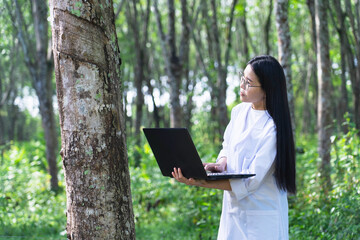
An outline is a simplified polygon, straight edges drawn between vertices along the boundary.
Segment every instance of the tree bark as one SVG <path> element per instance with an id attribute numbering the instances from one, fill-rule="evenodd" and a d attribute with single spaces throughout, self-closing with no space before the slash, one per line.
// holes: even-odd
<path id="1" fill-rule="evenodd" d="M 135 239 L 135 233 L 126 145 L 125 129 L 120 82 L 120 67 L 121 62 L 114 20 L 113 2 L 106 0 L 85 2 L 52 0 L 50 4 L 56 79 L 61 129 L 63 166 L 65 175 L 67 198 L 67 239 Z"/>
<path id="2" fill-rule="evenodd" d="M 332 111 L 331 102 L 331 71 L 330 73 L 331 65 L 329 51 L 329 36 L 327 19 L 328 1 L 324 0 L 315 0 L 315 14 L 317 38 L 317 63 L 319 87 L 318 104 L 318 150 L 321 161 L 321 174 L 323 181 L 322 186 L 325 194 L 327 194 L 331 187 L 330 170 L 331 169 L 330 160 L 331 143 L 330 139 L 332 131 L 332 120 L 331 115 Z"/>
<path id="3" fill-rule="evenodd" d="M 288 7 L 289 3 L 288 0 L 277 0 L 275 8 L 276 18 L 276 24 L 278 36 L 278 53 L 280 62 L 284 70 L 285 76 L 286 78 L 287 94 L 289 105 L 292 127 L 294 137 L 295 135 L 295 128 L 294 101 L 294 97 L 292 81 L 291 60 L 292 51 L 291 44 L 291 39 L 288 18 Z"/>

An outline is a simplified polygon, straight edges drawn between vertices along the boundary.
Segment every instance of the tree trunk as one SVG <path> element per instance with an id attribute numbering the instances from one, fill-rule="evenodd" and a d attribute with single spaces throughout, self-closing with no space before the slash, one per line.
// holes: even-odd
<path id="1" fill-rule="evenodd" d="M 169 61 L 168 65 L 170 66 L 168 69 L 168 73 L 170 89 L 170 127 L 182 127 L 182 112 L 180 102 L 180 91 L 182 72 L 182 64 L 179 57 L 177 53 L 176 44 L 175 16 L 175 11 L 174 0 L 169 0 L 168 2 L 169 16 L 168 21 L 169 19 L 169 33 L 168 38 L 169 54 L 167 57 L 167 61 Z"/>
<path id="2" fill-rule="evenodd" d="M 195 69 L 194 72 L 193 76 L 191 78 L 187 73 L 185 90 L 187 94 L 186 95 L 186 100 L 187 98 L 186 104 L 184 110 L 184 124 L 186 128 L 191 129 L 192 125 L 192 119 L 191 121 L 192 116 L 192 112 L 195 106 L 194 105 L 193 99 L 195 88 L 196 83 L 197 69 Z M 189 69 L 185 72 L 189 73 Z"/>
<path id="3" fill-rule="evenodd" d="M 47 5 L 45 0 L 33 0 L 32 2 L 36 43 L 36 76 L 33 76 L 33 84 L 39 100 L 39 108 L 42 121 L 42 125 L 44 129 L 45 140 L 46 144 L 46 155 L 49 166 L 49 172 L 51 176 L 51 190 L 57 190 L 58 186 L 58 180 L 57 175 L 58 171 L 57 166 L 57 160 L 58 145 L 55 119 L 52 98 L 52 79 L 53 63 L 51 58 L 48 58 L 48 48 L 49 36 L 48 38 Z"/>
<path id="4" fill-rule="evenodd" d="M 288 18 L 288 7 L 289 3 L 288 0 L 277 0 L 275 8 L 276 16 L 276 24 L 278 36 L 278 53 L 281 65 L 283 67 L 286 79 L 287 93 L 291 119 L 293 134 L 295 137 L 295 128 L 294 101 L 294 97 L 292 81 L 291 61 L 291 57 L 292 53 L 290 32 Z"/>
<path id="5" fill-rule="evenodd" d="M 214 42 L 215 50 L 216 63 L 217 75 L 217 85 L 218 93 L 217 97 L 219 124 L 219 135 L 223 136 L 226 127 L 229 121 L 227 108 L 226 101 L 226 95 L 227 85 L 226 80 L 228 71 L 227 70 L 230 53 L 231 45 L 231 41 L 232 31 L 231 31 L 233 20 L 235 7 L 238 0 L 233 0 L 230 11 L 229 15 L 229 19 L 227 27 L 226 44 L 225 56 L 222 59 L 221 53 L 221 49 L 219 33 L 217 20 L 217 9 L 215 0 L 212 0 L 211 3 L 213 15 L 212 22 L 212 30 Z"/>
<path id="6" fill-rule="evenodd" d="M 339 35 L 340 41 L 341 68 L 341 89 L 340 87 L 341 96 L 339 100 L 337 109 L 339 109 L 338 118 L 338 123 L 342 129 L 345 134 L 348 130 L 347 125 L 343 124 L 346 121 L 344 115 L 349 112 L 348 103 L 348 96 L 346 86 L 346 80 L 347 82 L 346 75 L 347 65 L 346 61 L 347 55 L 347 44 L 348 39 L 345 24 L 345 16 L 342 10 L 340 0 L 332 0 L 334 5 L 337 18 L 340 26 L 338 26 L 333 18 L 334 24 L 336 28 Z"/>
<path id="7" fill-rule="evenodd" d="M 318 139 L 319 137 L 318 147 L 319 155 L 322 161 L 321 168 L 321 174 L 323 182 L 322 184 L 325 195 L 327 194 L 331 187 L 330 170 L 331 169 L 330 162 L 330 158 L 331 144 L 330 139 L 332 131 L 332 119 L 331 115 L 332 111 L 331 102 L 331 71 L 330 73 L 331 65 L 329 51 L 329 38 L 327 18 L 328 2 L 325 0 L 315 0 L 315 14 L 317 38 L 317 63 L 319 87 L 318 104 Z"/>
<path id="8" fill-rule="evenodd" d="M 216 80 L 211 70 L 207 70 L 208 65 L 204 61 L 204 56 L 202 51 L 201 42 L 202 44 L 200 31 L 198 31 L 198 37 L 196 38 L 193 30 L 194 40 L 199 57 L 204 73 L 208 80 L 208 83 L 210 95 L 210 103 L 211 107 L 210 112 L 210 125 L 213 126 L 214 132 L 211 132 L 211 138 L 213 142 L 217 142 L 218 137 L 217 135 L 220 131 L 219 122 L 218 97 L 217 99 L 218 94 L 218 90 L 216 86 Z M 210 64 L 214 64 L 215 59 L 214 52 L 214 37 L 212 33 L 211 22 L 212 22 L 209 15 L 208 5 L 208 1 L 202 1 L 202 15 L 206 30 L 207 38 L 206 37 L 208 57 L 210 60 Z"/>
<path id="9" fill-rule="evenodd" d="M 311 107 L 309 99 L 309 91 L 311 78 L 313 70 L 312 71 L 313 65 L 310 59 L 309 60 L 307 66 L 307 74 L 305 82 L 304 93 L 303 97 L 304 99 L 303 103 L 302 122 L 302 126 L 301 133 L 305 134 L 312 133 L 314 132 L 308 128 L 312 126 L 311 123 L 311 115 L 310 110 L 311 112 Z"/>
<path id="10" fill-rule="evenodd" d="M 169 35 L 165 36 L 162 25 L 161 21 L 161 17 L 158 8 L 158 1 L 154 0 L 154 6 L 159 34 L 160 35 L 163 54 L 165 61 L 168 78 L 168 80 L 170 87 L 170 127 L 178 127 L 182 126 L 182 111 L 180 103 L 180 95 L 181 77 L 182 79 L 184 61 L 189 54 L 185 51 L 189 51 L 189 22 L 187 10 L 187 0 L 181 0 L 182 18 L 182 32 L 179 49 L 179 54 L 176 45 L 175 13 L 174 0 L 168 0 L 168 34 Z"/>
<path id="11" fill-rule="evenodd" d="M 53 39 L 53 47 L 55 63 L 55 69 L 61 129 L 63 166 L 65 175 L 67 198 L 67 239 L 135 239 L 135 233 L 126 145 L 125 129 L 120 82 L 120 67 L 121 61 L 114 21 L 114 13 L 112 1 L 103 0 L 94 2 L 86 2 L 51 0 L 50 5 Z"/>
<path id="12" fill-rule="evenodd" d="M 148 37 L 148 26 L 150 10 L 150 2 L 151 1 L 147 0 L 147 5 L 146 14 L 139 19 L 137 6 L 135 1 L 127 2 L 127 7 L 126 16 L 128 25 L 132 31 L 134 40 L 135 61 L 134 68 L 134 79 L 136 91 L 136 105 L 135 128 L 135 142 L 136 146 L 140 147 L 141 143 L 141 133 L 140 133 L 143 115 L 144 101 L 144 95 L 142 91 L 143 84 L 145 76 L 145 72 L 147 72 L 148 61 L 148 57 L 146 45 Z M 140 166 L 141 158 L 140 153 L 136 150 L 134 155 L 136 167 Z M 140 32 L 140 28 L 143 24 L 142 32 Z"/>
<path id="13" fill-rule="evenodd" d="M 265 36 L 266 54 L 270 55 L 270 50 L 269 35 L 270 30 L 271 26 L 271 19 L 273 4 L 273 0 L 270 0 L 269 7 L 269 11 L 266 22 L 264 29 Z M 286 16 L 287 14 L 287 7 L 286 9 Z M 284 4 L 286 3 L 281 3 Z M 283 14 L 282 16 L 284 16 Z"/>
<path id="14" fill-rule="evenodd" d="M 27 33 L 27 27 L 19 4 L 17 0 L 14 0 L 15 8 L 15 15 L 12 16 L 17 33 L 19 41 L 23 51 L 25 63 L 29 71 L 32 81 L 33 88 L 34 88 L 39 101 L 39 110 L 41 117 L 42 125 L 44 130 L 46 146 L 46 156 L 49 167 L 49 173 L 51 176 L 51 189 L 55 191 L 58 189 L 57 167 L 57 163 L 56 159 L 58 148 L 55 118 L 54 116 L 52 98 L 52 89 L 51 85 L 53 65 L 51 57 L 48 56 L 48 42 L 49 38 L 48 34 L 47 7 L 46 1 L 42 0 L 32 0 L 32 13 L 35 36 L 35 46 L 32 45 L 30 40 L 31 36 Z M 11 9 L 7 2 L 5 3 L 11 15 Z"/>
<path id="15" fill-rule="evenodd" d="M 158 128 L 160 127 L 160 120 L 159 109 L 157 105 L 156 104 L 154 94 L 153 95 L 154 90 L 153 85 L 152 87 L 149 77 L 146 81 L 148 88 L 148 94 L 150 94 L 152 100 L 153 106 L 153 118 L 155 122 L 155 127 Z"/>
<path id="16" fill-rule="evenodd" d="M 244 60 L 242 64 L 243 65 L 245 66 L 250 57 L 249 56 L 249 51 L 248 42 L 252 40 L 249 39 L 249 33 L 247 27 L 247 20 L 246 15 L 246 11 L 245 8 L 242 17 L 241 15 L 240 22 L 242 27 L 243 35 L 243 42 L 243 60 Z"/>
<path id="17" fill-rule="evenodd" d="M 348 62 L 349 66 L 354 100 L 354 113 L 356 128 L 360 129 L 360 67 L 354 63 L 356 61 L 359 65 L 360 55 L 360 27 L 359 5 L 358 1 L 355 5 L 356 10 L 355 11 L 357 16 L 355 17 L 353 13 L 350 0 L 345 0 L 346 14 L 349 20 L 355 44 L 355 54 L 352 54 L 352 51 L 349 45 L 347 46 L 348 52 Z M 360 130 L 359 134 L 360 136 Z"/>
<path id="18" fill-rule="evenodd" d="M 9 107 L 12 106 L 8 103 L 15 101 L 11 101 L 11 96 L 13 96 L 13 98 L 18 95 L 16 93 L 15 82 L 13 78 L 14 71 L 15 69 L 14 64 L 13 65 L 12 62 L 8 68 L 8 77 L 5 76 L 4 72 L 5 72 L 1 65 L 0 66 L 0 145 L 6 144 L 9 141 L 13 139 L 9 139 L 6 129 L 11 129 L 6 127 L 10 121 L 9 120 Z M 11 51 L 15 53 L 16 49 L 16 44 L 14 43 L 14 47 Z M 11 54 L 12 56 L 10 57 L 14 57 L 15 54 Z M 6 77 L 9 80 L 5 81 Z M 3 115 L 2 112 L 6 112 Z M 15 39 L 12 41 L 15 42 Z"/>
<path id="19" fill-rule="evenodd" d="M 316 30 L 315 11 L 315 4 L 314 0 L 307 0 L 307 5 L 309 9 L 311 20 L 312 30 L 311 34 L 312 40 L 312 46 L 313 54 L 310 54 L 309 58 L 314 58 L 313 60 L 309 60 L 311 61 L 315 64 L 317 64 L 317 34 Z M 311 100 L 315 103 L 313 105 L 316 118 L 315 122 L 317 123 L 318 102 L 318 80 L 317 69 L 316 67 L 312 67 L 312 73 L 314 81 L 312 83 L 314 90 L 313 99 Z M 318 126 L 316 124 L 316 131 L 318 130 Z"/>

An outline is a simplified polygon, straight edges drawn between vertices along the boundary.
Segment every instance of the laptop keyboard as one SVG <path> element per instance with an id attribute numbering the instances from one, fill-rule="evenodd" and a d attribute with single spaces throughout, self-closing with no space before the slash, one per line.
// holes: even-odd
<path id="1" fill-rule="evenodd" d="M 222 175 L 230 175 L 234 173 L 220 172 L 210 172 L 206 174 L 209 176 L 213 176 Z"/>

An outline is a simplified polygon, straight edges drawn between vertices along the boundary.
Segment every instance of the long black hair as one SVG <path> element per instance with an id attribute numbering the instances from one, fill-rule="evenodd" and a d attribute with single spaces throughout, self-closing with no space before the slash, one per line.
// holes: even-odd
<path id="1" fill-rule="evenodd" d="M 274 57 L 265 55 L 255 57 L 248 62 L 254 72 L 257 76 L 266 95 L 266 108 L 275 123 L 277 133 L 276 136 L 277 141 L 276 144 L 277 152 L 275 160 L 275 171 L 274 175 L 278 186 L 280 189 L 285 190 L 290 193 L 296 193 L 296 179 L 295 156 L 295 149 L 290 114 L 287 95 L 286 81 L 283 68 Z"/>

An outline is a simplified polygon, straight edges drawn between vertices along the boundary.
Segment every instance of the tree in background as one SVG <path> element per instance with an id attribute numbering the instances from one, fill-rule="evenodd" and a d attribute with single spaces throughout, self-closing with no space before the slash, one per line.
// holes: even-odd
<path id="1" fill-rule="evenodd" d="M 268 14 L 264 27 L 264 39 L 266 48 L 265 52 L 268 56 L 270 53 L 271 48 L 270 45 L 270 39 L 269 35 L 271 28 L 271 19 L 273 8 L 273 0 L 269 0 L 269 10 Z M 278 15 L 279 13 L 281 14 L 280 16 L 284 16 L 282 11 L 280 12 L 277 12 L 275 13 L 277 18 L 279 17 Z M 275 7 L 277 11 L 279 11 L 279 6 L 277 7 Z"/>
<path id="2" fill-rule="evenodd" d="M 233 0 L 231 5 L 231 9 L 228 17 L 228 21 L 226 35 L 226 40 L 225 45 L 226 47 L 224 56 L 222 56 L 222 53 L 219 34 L 218 22 L 217 13 L 217 9 L 215 0 L 211 0 L 212 18 L 212 26 L 211 30 L 214 47 L 215 57 L 216 65 L 215 63 L 215 68 L 217 71 L 217 76 L 216 93 L 218 108 L 219 135 L 222 136 L 229 121 L 228 112 L 226 102 L 226 93 L 227 85 L 226 81 L 228 73 L 227 66 L 228 68 L 230 57 L 230 52 L 232 44 L 232 27 L 234 16 L 235 7 L 237 3 L 237 0 Z"/>
<path id="3" fill-rule="evenodd" d="M 228 86 L 226 81 L 228 74 L 228 68 L 231 55 L 232 46 L 233 42 L 232 37 L 232 30 L 235 14 L 235 8 L 238 0 L 231 1 L 230 12 L 225 16 L 227 20 L 227 24 L 219 24 L 221 20 L 216 1 L 210 1 L 210 8 L 207 1 L 202 1 L 198 8 L 201 10 L 202 18 L 197 24 L 195 21 L 191 30 L 192 35 L 199 61 L 203 74 L 207 79 L 211 99 L 210 104 L 211 105 L 210 118 L 211 122 L 214 127 L 214 132 L 216 132 L 218 136 L 222 137 L 229 120 L 228 115 L 228 111 L 226 103 L 226 91 Z M 202 41 L 202 31 L 206 33 L 205 41 Z M 225 52 L 224 50 L 223 45 L 225 45 Z M 214 135 L 214 140 L 217 138 Z"/>
<path id="4" fill-rule="evenodd" d="M 140 12 L 138 9 L 139 7 L 135 0 L 126 3 L 126 9 L 125 13 L 127 21 L 127 23 L 131 30 L 133 39 L 135 55 L 134 72 L 134 79 L 136 91 L 136 105 L 135 128 L 135 142 L 136 146 L 140 147 L 141 143 L 141 135 L 140 130 L 143 116 L 144 100 L 144 95 L 142 91 L 143 85 L 148 81 L 144 81 L 149 78 L 148 74 L 149 72 L 148 68 L 149 64 L 149 54 L 147 50 L 148 35 L 149 31 L 148 30 L 150 14 L 150 0 L 147 0 L 146 8 L 145 13 L 142 8 L 140 4 Z M 135 165 L 138 166 L 140 165 L 140 157 L 139 153 L 135 150 L 136 156 L 134 156 L 135 160 Z"/>
<path id="5" fill-rule="evenodd" d="M 357 129 L 360 129 L 360 68 L 358 65 L 360 61 L 360 5 L 359 1 L 355 1 L 355 4 L 352 4 L 350 0 L 345 0 L 345 4 L 346 14 L 350 23 L 350 27 L 349 32 L 351 33 L 353 41 L 353 51 L 348 43 L 346 45 L 350 75 L 350 79 L 352 84 L 352 89 L 354 101 L 354 115 L 355 122 Z"/>
<path id="6" fill-rule="evenodd" d="M 329 8 L 328 1 L 324 0 L 315 0 L 315 15 L 317 39 L 317 63 L 319 87 L 318 104 L 318 151 L 322 162 L 320 171 L 322 176 L 324 192 L 326 193 L 331 189 L 330 170 L 331 166 L 330 161 L 331 144 L 330 139 L 332 132 L 332 121 L 331 90 L 332 86 L 331 81 L 331 71 L 330 73 L 331 65 L 329 51 L 329 37 L 327 16 L 327 12 Z"/>
<path id="7" fill-rule="evenodd" d="M 181 80 L 184 73 L 184 66 L 185 62 L 188 58 L 190 33 L 189 32 L 189 22 L 187 6 L 187 0 L 181 0 L 181 8 L 182 18 L 181 16 L 182 29 L 179 49 L 177 49 L 176 34 L 176 30 L 175 25 L 176 21 L 174 0 L 168 0 L 168 35 L 165 35 L 160 13 L 158 7 L 158 0 L 154 0 L 154 6 L 160 39 L 161 47 L 165 63 L 168 80 L 170 87 L 170 127 L 182 127 L 182 117 L 183 115 L 180 103 L 180 94 Z"/>
<path id="8" fill-rule="evenodd" d="M 291 72 L 291 57 L 292 53 L 291 44 L 291 39 L 289 26 L 288 19 L 288 7 L 289 3 L 288 0 L 277 0 L 275 5 L 276 23 L 277 30 L 278 36 L 278 54 L 279 60 L 284 70 L 285 75 L 286 79 L 287 93 L 289 104 L 290 113 L 292 126 L 293 130 L 293 134 L 295 137 L 295 131 L 294 98 L 292 81 Z"/>
<path id="9" fill-rule="evenodd" d="M 344 116 L 347 112 L 354 116 L 354 121 L 358 129 L 360 128 L 360 68 L 356 65 L 360 57 L 360 34 L 359 1 L 355 2 L 355 6 L 351 5 L 350 1 L 331 0 L 330 16 L 335 29 L 336 29 L 340 41 L 341 71 L 341 77 L 340 75 L 341 83 L 339 88 L 340 98 L 335 104 L 338 110 L 336 115 L 338 122 L 345 133 L 349 130 L 347 124 L 341 124 L 346 121 Z M 347 89 L 348 81 L 349 79 L 351 83 L 352 96 L 354 103 L 352 108 L 350 108 L 351 100 Z M 354 14 L 358 16 L 354 18 Z"/>
<path id="10" fill-rule="evenodd" d="M 2 58 L 0 58 L 0 145 L 6 144 L 10 140 L 15 140 L 14 133 L 16 121 L 15 108 L 18 107 L 14 104 L 16 96 L 18 95 L 16 85 L 15 77 L 16 65 L 17 61 L 14 61 L 18 53 L 18 45 L 16 41 L 15 36 L 11 36 L 7 42 L 5 35 L 2 40 L 7 43 L 2 43 L 2 49 L 8 49 L 10 54 L 6 55 L 4 54 Z"/>
<path id="11" fill-rule="evenodd" d="M 45 0 L 32 0 L 31 3 L 32 8 L 31 14 L 33 22 L 29 23 L 25 21 L 24 13 L 18 0 L 15 0 L 11 2 L 4 1 L 11 17 L 13 25 L 16 30 L 18 39 L 23 52 L 25 64 L 30 74 L 32 81 L 32 85 L 36 92 L 39 102 L 39 107 L 46 145 L 46 156 L 49 167 L 49 172 L 51 176 L 51 189 L 56 191 L 58 188 L 58 180 L 57 176 L 58 172 L 56 159 L 57 159 L 58 144 L 57 135 L 57 127 L 54 114 L 52 97 L 53 97 L 52 79 L 53 73 L 53 61 L 49 47 L 48 23 L 47 18 L 48 12 L 47 5 Z M 34 27 L 34 32 L 30 33 L 28 28 L 30 24 Z"/>
<path id="12" fill-rule="evenodd" d="M 311 122 L 312 118 L 317 118 L 318 96 L 318 87 L 317 66 L 316 68 L 317 60 L 317 36 L 315 16 L 315 4 L 314 0 L 307 0 L 306 3 L 310 14 L 311 26 L 310 31 L 311 38 L 311 42 L 306 65 L 307 73 L 304 91 L 303 98 L 304 98 L 303 105 L 303 114 L 302 129 L 302 133 L 308 134 L 309 133 L 314 133 L 317 129 L 316 125 L 317 119 Z M 309 96 L 312 91 L 312 98 Z M 310 113 L 313 113 L 314 117 L 310 117 L 313 115 Z M 311 86 L 314 89 L 311 91 Z"/>
<path id="13" fill-rule="evenodd" d="M 107 0 L 97 1 L 70 1 L 51 0 L 50 7 L 53 37 L 53 47 L 61 129 L 63 166 L 65 175 L 67 199 L 67 239 L 135 239 L 134 222 L 127 155 L 125 131 L 120 82 L 120 67 L 121 61 L 114 21 L 114 12 L 112 2 Z"/>

